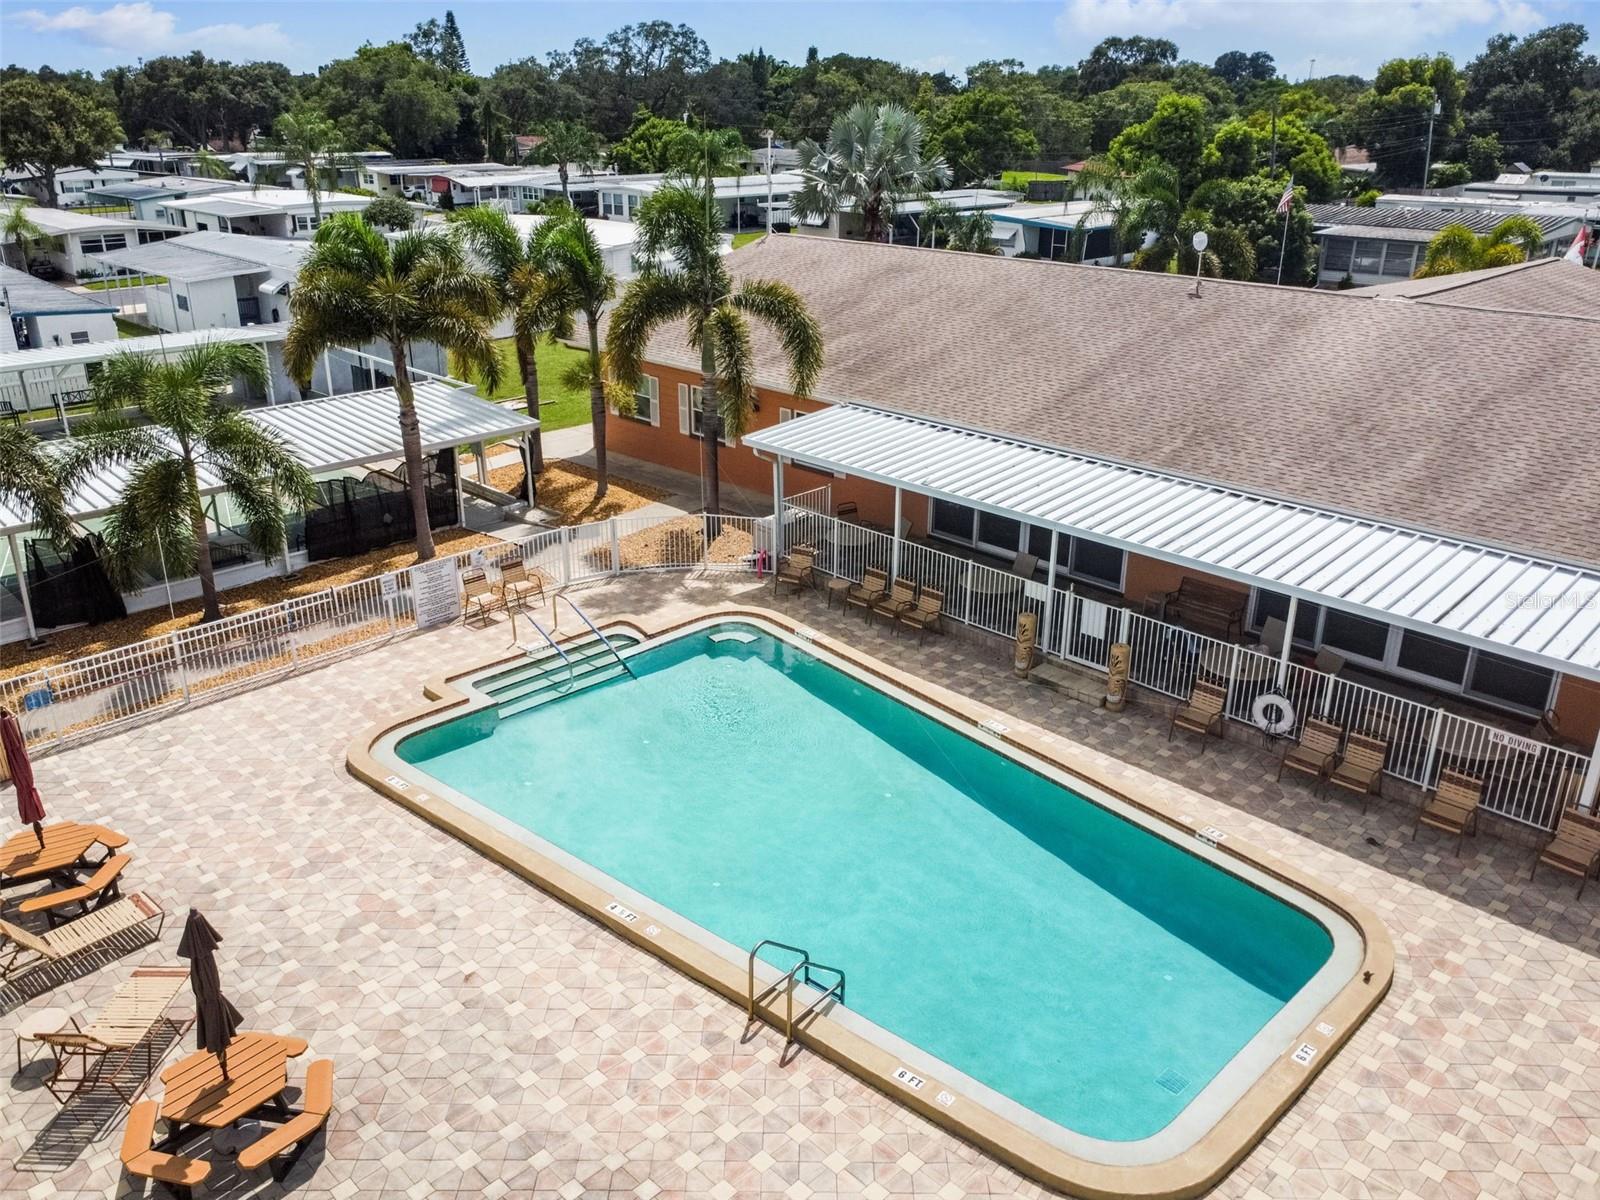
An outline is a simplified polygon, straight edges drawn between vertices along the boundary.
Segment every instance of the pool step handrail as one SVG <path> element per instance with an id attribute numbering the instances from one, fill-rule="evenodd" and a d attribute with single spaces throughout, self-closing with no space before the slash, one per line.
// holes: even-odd
<path id="1" fill-rule="evenodd" d="M 841 969 L 817 962 L 811 958 L 808 950 L 772 939 L 762 939 L 749 952 L 747 967 L 747 1025 L 759 1019 L 759 1005 L 781 989 L 785 993 L 786 1007 L 783 1031 L 786 1037 L 785 1050 L 795 1042 L 795 1030 L 825 1003 L 836 997 L 841 1005 L 845 1003 L 845 972 Z M 755 965 L 761 950 L 771 946 L 800 956 L 797 962 L 778 979 L 758 993 L 756 989 Z M 794 1009 L 794 991 L 798 980 L 815 989 L 821 987 L 812 977 L 812 971 L 822 972 L 834 977 L 834 982 L 825 989 L 796 1016 Z"/>
<path id="2" fill-rule="evenodd" d="M 615 646 L 574 601 L 563 593 L 555 592 L 555 599 L 565 601 L 571 609 L 605 647 L 628 675 L 632 676 L 633 672 Z"/>
<path id="3" fill-rule="evenodd" d="M 534 628 L 561 659 L 567 668 L 567 674 L 566 687 L 570 689 L 574 681 L 574 667 L 569 655 L 541 625 L 529 614 L 527 618 Z M 520 648 L 530 657 L 539 652 L 541 647 L 522 644 Z"/>

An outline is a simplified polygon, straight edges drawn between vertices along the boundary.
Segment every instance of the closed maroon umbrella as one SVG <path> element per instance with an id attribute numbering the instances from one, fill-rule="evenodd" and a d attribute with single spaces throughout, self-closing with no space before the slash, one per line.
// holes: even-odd
<path id="1" fill-rule="evenodd" d="M 15 715 L 6 709 L 0 709 L 0 746 L 3 750 L 12 781 L 17 790 L 19 820 L 26 824 L 31 824 L 42 849 L 44 845 L 42 823 L 46 815 L 40 794 L 35 784 L 24 735 Z"/>
<path id="2" fill-rule="evenodd" d="M 191 960 L 190 979 L 196 1003 L 196 1029 L 198 1049 L 216 1054 L 220 1062 L 223 1078 L 227 1080 L 226 1050 L 242 1021 L 241 1013 L 223 996 L 214 953 L 222 938 L 197 909 L 190 908 L 177 952 L 179 956 Z"/>

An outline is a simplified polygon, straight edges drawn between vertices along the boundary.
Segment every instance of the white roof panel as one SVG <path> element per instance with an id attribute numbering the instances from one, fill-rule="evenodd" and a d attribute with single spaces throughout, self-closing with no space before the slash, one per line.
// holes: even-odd
<path id="1" fill-rule="evenodd" d="M 857 405 L 841 405 L 745 435 L 744 443 L 759 451 L 913 490 L 1193 566 L 1198 569 L 1466 643 L 1558 671 L 1600 679 L 1600 569 L 1558 562 L 1368 519 Z"/>
<path id="2" fill-rule="evenodd" d="M 30 349 L 0 351 L 0 377 L 12 373 L 102 362 L 119 353 L 150 355 L 182 352 L 197 345 L 215 342 L 265 344 L 282 342 L 287 336 L 288 324 L 271 324 L 231 328 L 217 328 Z"/>

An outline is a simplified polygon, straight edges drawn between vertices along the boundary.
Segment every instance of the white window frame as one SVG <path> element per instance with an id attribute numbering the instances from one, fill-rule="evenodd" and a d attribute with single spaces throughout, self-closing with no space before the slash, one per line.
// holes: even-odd
<path id="1" fill-rule="evenodd" d="M 645 374 L 640 377 L 639 384 L 634 391 L 635 410 L 630 419 L 656 427 L 660 425 L 659 377 Z M 647 408 L 647 413 L 641 408 L 641 404 Z"/>
<path id="2" fill-rule="evenodd" d="M 680 432 L 699 441 L 702 437 L 696 418 L 702 416 L 702 403 L 703 389 L 698 385 L 679 384 Z M 736 441 L 724 435 L 718 439 L 725 446 L 734 446 Z"/>
<path id="3" fill-rule="evenodd" d="M 971 532 L 965 540 L 937 529 L 934 525 L 934 498 L 929 496 L 924 525 L 928 537 L 998 557 L 1020 553 L 1028 551 L 1028 536 L 1030 528 L 1040 528 L 1021 518 L 1007 517 L 1019 523 L 1018 545 L 1008 549 L 993 543 L 977 541 L 977 534 L 980 510 L 974 506 L 955 501 L 948 502 L 968 509 L 972 512 Z M 1074 536 L 1061 532 L 1058 544 L 1057 574 L 1099 589 L 1121 593 L 1125 592 L 1128 551 L 1122 551 L 1121 568 L 1115 585 L 1100 577 L 1076 572 L 1072 569 Z M 1047 557 L 1041 556 L 1040 562 L 1047 567 Z"/>

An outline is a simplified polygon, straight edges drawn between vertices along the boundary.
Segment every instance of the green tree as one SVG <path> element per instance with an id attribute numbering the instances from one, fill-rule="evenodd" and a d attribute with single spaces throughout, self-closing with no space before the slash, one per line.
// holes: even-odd
<path id="1" fill-rule="evenodd" d="M 54 206 L 57 200 L 56 176 L 61 169 L 72 167 L 93 168 L 101 156 L 121 142 L 124 136 L 111 109 L 76 91 L 63 86 L 15 79 L 0 84 L 0 157 L 7 165 L 26 171 L 43 185 L 46 205 Z"/>
<path id="2" fill-rule="evenodd" d="M 1213 73 L 1238 92 L 1242 92 L 1250 83 L 1263 82 L 1276 78 L 1277 72 L 1273 56 L 1265 51 L 1257 51 L 1252 53 L 1237 50 L 1227 52 L 1217 58 L 1212 68 Z"/>
<path id="3" fill-rule="evenodd" d="M 987 88 L 970 88 L 936 106 L 928 146 L 969 181 L 980 181 L 998 176 L 1001 170 L 1038 155 L 1039 140 L 1028 128 L 1020 107 L 1004 92 Z"/>
<path id="4" fill-rule="evenodd" d="M 752 319 L 767 326 L 777 335 L 788 369 L 792 395 L 808 396 L 823 365 L 822 331 L 797 292 L 779 281 L 746 278 L 733 283 L 720 248 L 720 223 L 708 218 L 706 198 L 689 188 L 668 185 L 647 199 L 638 213 L 639 254 L 645 268 L 628 285 L 612 314 L 606 339 L 610 377 L 631 392 L 639 380 L 650 339 L 664 325 L 687 319 L 690 337 L 701 353 L 701 428 L 704 486 L 708 512 L 720 513 L 719 440 L 725 432 L 734 436 L 744 433 L 755 399 Z"/>
<path id="5" fill-rule="evenodd" d="M 281 553 L 286 537 L 286 506 L 298 509 L 315 501 L 313 478 L 276 434 L 251 421 L 225 397 L 238 378 L 257 390 L 266 386 L 268 368 L 261 348 L 213 341 L 198 345 L 171 359 L 121 353 L 104 362 L 92 385 L 94 415 L 81 423 L 63 470 L 69 488 L 98 466 L 116 462 L 127 474 L 121 497 L 105 523 L 106 564 L 114 580 L 126 586 L 157 549 L 167 562 L 193 565 L 200 582 L 205 622 L 221 618 L 210 551 L 210 533 L 202 490 L 202 474 L 220 480 L 242 520 L 246 541 L 265 558 Z"/>
<path id="6" fill-rule="evenodd" d="M 1199 184 L 1208 137 L 1205 103 L 1196 96 L 1172 95 L 1161 98 L 1149 120 L 1125 129 L 1112 143 L 1107 157 L 1113 164 L 1133 173 L 1149 165 L 1163 164 L 1175 174 L 1179 198 L 1189 194 Z"/>
<path id="7" fill-rule="evenodd" d="M 0 423 L 0 501 L 29 515 L 36 530 L 58 545 L 66 545 L 72 537 L 72 524 L 61 479 L 60 464 L 55 456 L 45 450 L 45 444 L 24 422 Z"/>
<path id="8" fill-rule="evenodd" d="M 1500 222 L 1487 234 L 1479 235 L 1463 224 L 1448 224 L 1428 242 L 1422 264 L 1415 273 L 1417 278 L 1427 278 L 1492 267 L 1512 265 L 1526 261 L 1543 245 L 1544 234 L 1536 222 L 1525 216 L 1511 216 Z"/>
<path id="9" fill-rule="evenodd" d="M 1472 175 L 1470 168 L 1464 163 L 1456 162 L 1437 162 L 1430 167 L 1430 187 L 1442 189 L 1458 186 L 1471 181 Z"/>
<path id="10" fill-rule="evenodd" d="M 416 215 L 410 204 L 400 197 L 393 195 L 385 195 L 374 199 L 360 214 L 369 225 L 393 231 L 409 230 L 415 223 Z"/>
<path id="11" fill-rule="evenodd" d="M 543 129 L 544 141 L 535 148 L 533 155 L 536 162 L 555 166 L 561 182 L 563 199 L 570 203 L 569 174 L 572 166 L 577 165 L 580 169 L 597 163 L 603 157 L 598 136 L 590 130 L 574 122 L 558 121 L 548 125 Z"/>
<path id="12" fill-rule="evenodd" d="M 936 201 L 927 205 L 922 213 L 920 224 L 930 247 L 986 255 L 998 255 L 1000 252 L 992 237 L 994 225 L 993 218 L 986 212 L 960 213 L 945 203 Z"/>
<path id="13" fill-rule="evenodd" d="M 1497 133 L 1471 136 L 1467 142 L 1465 161 L 1471 180 L 1493 180 L 1502 172 L 1504 161 L 1503 149 Z"/>
<path id="14" fill-rule="evenodd" d="M 635 112 L 633 122 L 626 136 L 613 143 L 609 152 L 610 163 L 621 173 L 664 173 L 673 169 L 678 143 L 689 133 L 689 127 L 680 120 L 658 117 L 641 108 Z"/>
<path id="15" fill-rule="evenodd" d="M 294 112 L 281 115 L 274 124 L 272 135 L 261 142 L 261 148 L 280 157 L 284 162 L 268 167 L 269 173 L 281 175 L 290 167 L 298 168 L 302 173 L 305 189 L 312 201 L 314 216 L 320 222 L 322 192 L 336 183 L 339 169 L 355 161 L 350 157 L 344 136 L 337 125 L 318 109 L 304 107 Z"/>
<path id="16" fill-rule="evenodd" d="M 1382 179 L 1392 186 L 1421 186 L 1430 118 L 1436 101 L 1441 111 L 1433 121 L 1433 154 L 1437 159 L 1462 127 L 1462 101 L 1466 86 L 1449 55 L 1441 55 L 1393 60 L 1382 64 L 1372 89 L 1356 99 L 1350 110 L 1350 130 L 1356 143 L 1366 148 Z"/>
<path id="17" fill-rule="evenodd" d="M 924 134 L 920 121 L 906 109 L 894 104 L 858 104 L 836 119 L 823 146 L 807 139 L 798 145 L 802 185 L 791 197 L 790 210 L 801 219 L 830 218 L 851 207 L 860 215 L 866 240 L 885 241 L 899 202 L 946 184 L 951 174 L 943 158 L 924 153 Z"/>
<path id="18" fill-rule="evenodd" d="M 11 264 L 22 270 L 27 270 L 28 261 L 36 247 L 49 240 L 45 232 L 30 216 L 30 203 L 18 200 L 4 208 L 4 219 L 0 226 L 0 246 L 10 251 L 13 247 L 16 253 L 7 255 L 14 260 Z"/>
<path id="19" fill-rule="evenodd" d="M 1589 33 L 1581 23 L 1558 24 L 1520 38 L 1504 33 L 1490 38 L 1483 52 L 1467 66 L 1464 103 L 1470 127 L 1485 134 L 1504 130 L 1519 159 L 1542 167 L 1550 165 L 1583 171 L 1600 151 L 1600 141 L 1585 141 L 1573 135 L 1585 121 L 1583 91 L 1600 87 L 1600 67 L 1592 54 L 1583 53 Z"/>
<path id="20" fill-rule="evenodd" d="M 1129 81 L 1109 90 L 1092 95 L 1084 103 L 1090 122 L 1090 149 L 1098 154 L 1107 151 L 1114 139 L 1126 128 L 1150 120 L 1162 98 L 1175 94 L 1171 84 L 1161 81 Z"/>
<path id="21" fill-rule="evenodd" d="M 1219 179 L 1205 182 L 1191 199 L 1192 208 L 1204 214 L 1205 226 L 1212 239 L 1223 277 L 1276 280 L 1281 246 L 1283 250 L 1283 284 L 1308 284 L 1314 281 L 1316 257 L 1312 220 L 1304 205 L 1306 189 L 1298 186 L 1289 216 L 1286 246 L 1284 240 L 1284 216 L 1276 211 L 1286 181 L 1284 175 L 1254 174 L 1241 179 Z M 1236 248 L 1228 246 L 1219 232 L 1236 229 L 1244 237 L 1248 258 Z"/>
<path id="22" fill-rule="evenodd" d="M 596 501 L 604 498 L 608 489 L 606 433 L 607 399 L 613 399 L 622 411 L 632 411 L 634 388 L 619 381 L 608 387 L 600 343 L 599 324 L 604 309 L 616 296 L 616 279 L 608 269 L 592 228 L 580 215 L 571 212 L 548 219 L 535 231 L 533 253 L 550 287 L 547 303 L 558 321 L 569 329 L 574 315 L 583 317 L 587 354 L 564 381 L 569 386 L 587 386 L 590 395 L 592 432 L 596 471 Z"/>
<path id="23" fill-rule="evenodd" d="M 364 45 L 351 57 L 334 61 L 323 68 L 309 91 L 308 99 L 338 124 L 350 146 L 382 146 L 406 158 L 441 153 L 453 146 L 462 114 L 455 81 L 441 66 L 421 59 L 403 42 L 380 46 Z"/>
<path id="24" fill-rule="evenodd" d="M 500 302 L 492 279 L 469 264 L 457 239 L 435 230 L 410 231 L 392 242 L 354 213 L 335 213 L 318 228 L 290 298 L 291 320 L 284 351 L 285 364 L 302 389 L 308 386 L 317 358 L 330 347 L 381 342 L 389 350 L 419 561 L 434 557 L 434 545 L 428 520 L 420 430 L 409 366 L 409 349 L 415 342 L 433 342 L 447 349 L 492 390 L 499 382 L 499 362 L 490 329 Z"/>
<path id="25" fill-rule="evenodd" d="M 1338 194 L 1342 183 L 1342 173 L 1325 138 L 1307 126 L 1299 116 L 1280 116 L 1275 125 L 1269 114 L 1257 112 L 1246 119 L 1232 119 L 1217 129 L 1203 155 L 1204 174 L 1211 178 L 1239 178 L 1273 167 L 1272 138 L 1277 138 L 1276 169 L 1287 169 L 1313 202 L 1328 201 Z"/>
<path id="26" fill-rule="evenodd" d="M 1112 37 L 1105 39 L 1095 46 L 1087 58 L 1078 63 L 1077 82 L 1081 94 L 1087 96 L 1110 90 L 1136 76 L 1147 77 L 1170 68 L 1177 62 L 1178 46 L 1170 40 L 1140 36 L 1127 37 Z"/>

